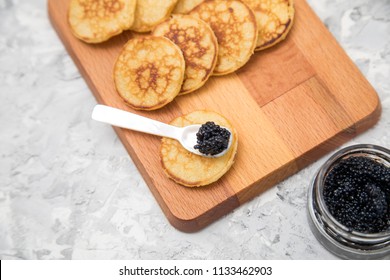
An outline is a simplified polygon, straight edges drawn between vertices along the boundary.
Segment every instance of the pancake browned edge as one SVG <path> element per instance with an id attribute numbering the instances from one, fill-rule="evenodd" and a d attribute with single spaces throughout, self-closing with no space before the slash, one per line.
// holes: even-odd
<path id="1" fill-rule="evenodd" d="M 158 25 L 153 31 L 153 35 L 158 36 L 165 36 L 179 46 L 183 53 L 186 65 L 185 76 L 180 94 L 186 94 L 195 91 L 204 85 L 213 72 L 217 61 L 218 49 L 218 43 L 213 31 L 208 24 L 198 18 L 187 15 L 173 15 L 170 19 Z"/>
<path id="2" fill-rule="evenodd" d="M 131 27 L 134 21 L 134 17 L 136 0 L 71 0 L 68 10 L 68 20 L 73 34 L 78 38 L 88 43 L 99 43 L 105 41 L 114 36 Z"/>
<path id="3" fill-rule="evenodd" d="M 209 24 L 216 35 L 219 45 L 219 52 L 217 64 L 214 71 L 213 75 L 225 75 L 233 72 L 245 65 L 253 53 L 256 45 L 258 33 L 256 21 L 255 17 L 252 11 L 247 5 L 240 1 L 236 0 L 206 0 L 194 8 L 189 14 L 200 18 Z"/>
<path id="4" fill-rule="evenodd" d="M 137 0 L 134 23 L 131 28 L 131 30 L 142 33 L 151 31 L 155 26 L 168 18 L 171 14 L 178 0 Z"/>
<path id="5" fill-rule="evenodd" d="M 126 102 L 130 106 L 135 109 L 142 110 L 152 110 L 160 108 L 173 100 L 179 93 L 184 79 L 185 63 L 183 55 L 179 47 L 165 37 L 147 36 L 138 36 L 128 41 L 117 59 L 114 68 L 114 80 L 116 88 L 119 94 Z"/>
<path id="6" fill-rule="evenodd" d="M 255 51 L 262 50 L 271 47 L 284 40 L 287 36 L 293 25 L 294 15 L 295 13 L 293 0 L 241 0 L 245 3 L 254 11 L 258 25 L 259 35 Z"/>
<path id="7" fill-rule="evenodd" d="M 208 121 L 212 121 L 221 126 L 229 128 L 232 133 L 232 143 L 230 148 L 225 155 L 215 158 L 210 158 L 197 155 L 186 150 L 178 141 L 167 138 L 163 138 L 160 150 L 160 155 L 163 168 L 167 176 L 179 184 L 188 187 L 198 187 L 207 185 L 216 181 L 224 175 L 233 165 L 238 145 L 238 135 L 232 124 L 224 116 L 212 111 L 200 110 L 202 111 L 195 111 L 186 115 L 177 118 L 172 121 L 171 125 L 182 127 L 193 124 L 203 124 Z"/>
<path id="8" fill-rule="evenodd" d="M 186 14 L 188 13 L 194 8 L 202 2 L 205 0 L 179 0 L 173 11 L 174 14 Z"/>

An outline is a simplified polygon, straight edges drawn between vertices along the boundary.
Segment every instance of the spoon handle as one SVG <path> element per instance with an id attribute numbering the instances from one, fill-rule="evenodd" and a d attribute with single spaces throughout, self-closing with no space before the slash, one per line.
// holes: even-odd
<path id="1" fill-rule="evenodd" d="M 103 105 L 96 105 L 93 110 L 92 115 L 92 119 L 119 127 L 155 135 L 177 139 L 179 138 L 181 130 L 177 127 L 173 126 L 160 122 L 135 114 L 125 111 L 111 107 Z"/>

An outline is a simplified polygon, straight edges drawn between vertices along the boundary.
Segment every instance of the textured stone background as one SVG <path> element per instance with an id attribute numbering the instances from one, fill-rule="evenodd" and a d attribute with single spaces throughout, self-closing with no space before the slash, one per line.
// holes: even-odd
<path id="1" fill-rule="evenodd" d="M 136 168 L 112 129 L 90 120 L 90 113 L 96 102 L 48 21 L 45 0 L 0 0 L 0 230 L 0 259 L 297 259 L 335 259 L 316 240 L 309 229 L 306 214 L 306 192 L 315 171 L 325 161 L 325 157 L 198 233 L 188 234 L 177 231 L 167 221 Z M 346 144 L 369 143 L 390 147 L 390 0 L 309 0 L 310 4 L 378 92 L 383 106 L 382 118 L 376 127 Z"/>

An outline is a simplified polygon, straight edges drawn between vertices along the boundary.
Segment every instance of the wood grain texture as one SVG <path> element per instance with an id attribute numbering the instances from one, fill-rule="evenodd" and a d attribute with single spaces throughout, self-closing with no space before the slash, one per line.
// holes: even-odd
<path id="1" fill-rule="evenodd" d="M 203 188 L 185 188 L 168 179 L 162 171 L 159 155 L 160 138 L 118 128 L 115 130 L 171 224 L 180 230 L 188 232 L 197 231 L 286 178 L 375 124 L 380 117 L 381 107 L 377 94 L 304 0 L 296 0 L 296 16 L 294 25 L 287 39 L 273 48 L 254 54 L 247 65 L 235 73 L 220 77 L 213 77 L 199 90 L 191 94 L 178 97 L 166 107 L 152 112 L 139 112 L 127 107 L 116 92 L 112 77 L 113 65 L 124 44 L 133 36 L 131 32 L 126 32 L 99 45 L 88 45 L 75 38 L 70 32 L 66 17 L 69 0 L 48 0 L 48 8 L 52 23 L 99 103 L 129 111 L 167 123 L 177 116 L 201 109 L 213 110 L 227 117 L 237 129 L 239 136 L 239 146 L 235 164 L 228 173 L 217 182 Z"/>

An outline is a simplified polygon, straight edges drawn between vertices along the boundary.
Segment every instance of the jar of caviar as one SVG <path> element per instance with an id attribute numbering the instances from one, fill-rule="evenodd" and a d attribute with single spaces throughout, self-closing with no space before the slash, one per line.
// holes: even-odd
<path id="1" fill-rule="evenodd" d="M 382 147 L 371 145 L 355 145 L 340 150 L 327 160 L 315 176 L 308 193 L 308 213 L 310 226 L 314 234 L 321 244 L 331 252 L 339 257 L 347 259 L 390 259 L 390 151 Z"/>

